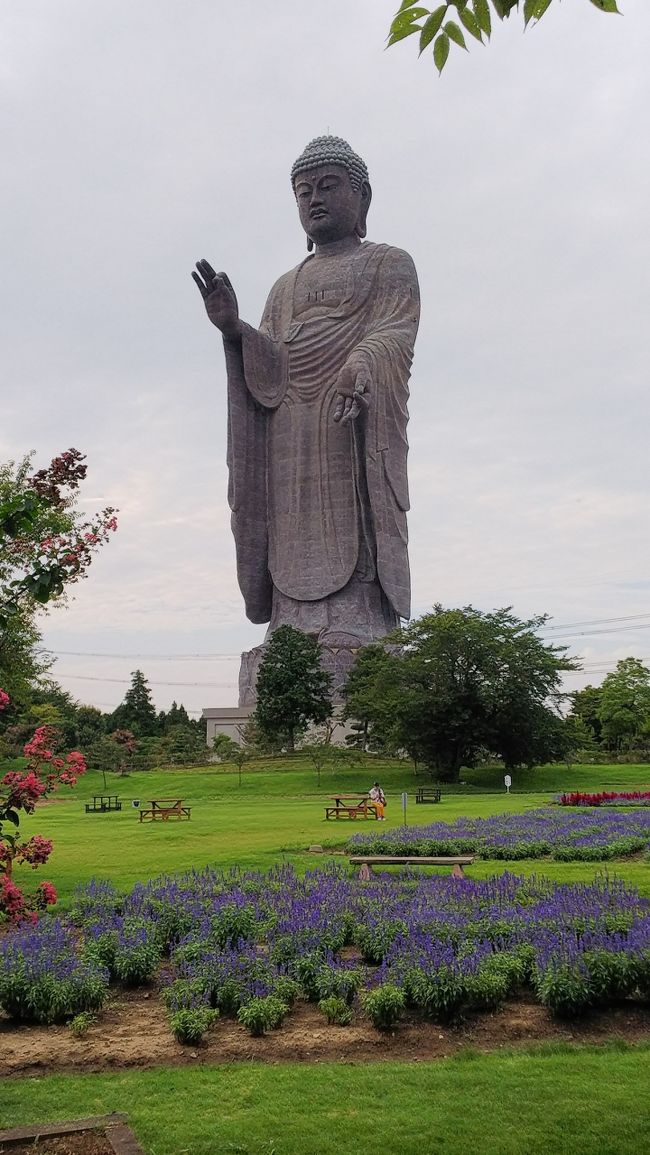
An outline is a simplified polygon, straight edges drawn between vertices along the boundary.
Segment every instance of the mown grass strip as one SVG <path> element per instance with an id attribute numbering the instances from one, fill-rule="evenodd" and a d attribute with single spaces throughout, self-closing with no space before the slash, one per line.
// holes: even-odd
<path id="1" fill-rule="evenodd" d="M 478 1151 L 485 1155 L 635 1155 L 650 1148 L 650 1109 L 645 1091 L 650 1047 L 616 1045 L 600 1048 L 546 1047 L 529 1053 L 473 1054 L 434 1063 L 383 1063 L 366 1066 L 328 1064 L 272 1066 L 256 1064 L 133 1071 L 112 1074 L 55 1076 L 5 1081 L 0 1088 L 0 1114 L 5 1126 L 120 1110 L 125 1111 L 147 1155 L 305 1155 L 464 1155 Z"/>

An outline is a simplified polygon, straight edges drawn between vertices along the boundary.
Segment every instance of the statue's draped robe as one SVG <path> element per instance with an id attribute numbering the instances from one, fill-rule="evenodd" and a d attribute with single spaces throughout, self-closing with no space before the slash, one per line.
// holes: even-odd
<path id="1" fill-rule="evenodd" d="M 229 406 L 228 439 L 229 493 L 239 581 L 250 620 L 257 623 L 271 620 L 274 588 L 299 603 L 329 598 L 355 575 L 363 581 L 377 580 L 397 617 L 409 618 L 410 584 L 407 548 L 407 419 L 408 382 L 419 315 L 419 293 L 414 264 L 406 252 L 388 246 L 363 243 L 353 257 L 342 303 L 307 319 L 295 316 L 295 287 L 302 264 L 279 280 L 270 293 L 259 330 L 245 325 L 241 345 L 225 341 Z M 367 365 L 371 382 L 368 410 L 347 423 L 333 422 L 338 397 L 335 386 L 340 369 L 350 357 Z"/>

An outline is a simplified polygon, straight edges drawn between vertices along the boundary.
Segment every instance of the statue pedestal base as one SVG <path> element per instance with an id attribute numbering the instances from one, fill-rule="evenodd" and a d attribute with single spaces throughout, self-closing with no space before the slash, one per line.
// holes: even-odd
<path id="1" fill-rule="evenodd" d="M 360 647 L 347 645 L 331 646 L 322 643 L 323 667 L 332 676 L 332 699 L 335 705 L 340 705 L 343 701 L 342 689 L 349 672 L 355 661 Z M 253 709 L 256 704 L 256 685 L 259 666 L 266 651 L 266 643 L 242 654 L 239 679 L 239 707 Z"/>
<path id="2" fill-rule="evenodd" d="M 241 745 L 243 742 L 241 733 L 254 710 L 249 706 L 243 707 L 238 706 L 234 707 L 205 708 L 201 714 L 206 721 L 206 739 L 208 747 L 211 748 L 213 739 L 218 733 L 225 734 Z"/>

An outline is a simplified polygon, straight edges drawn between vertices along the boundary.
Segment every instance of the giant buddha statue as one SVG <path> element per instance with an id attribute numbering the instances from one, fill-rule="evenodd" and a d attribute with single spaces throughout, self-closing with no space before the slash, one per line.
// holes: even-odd
<path id="1" fill-rule="evenodd" d="M 366 165 L 344 140 L 327 135 L 311 141 L 292 167 L 291 180 L 309 255 L 273 286 L 258 329 L 242 321 L 230 279 L 202 259 L 192 275 L 202 294 L 209 319 L 222 333 L 227 368 L 229 500 L 236 546 L 238 579 L 250 621 L 269 624 L 267 636 L 286 623 L 316 636 L 324 648 L 324 661 L 339 688 L 359 648 L 389 634 L 410 612 L 410 583 L 407 544 L 407 419 L 408 383 L 419 316 L 419 291 L 413 260 L 401 249 L 364 240 L 371 192 Z M 251 704 L 262 646 L 243 656 L 240 680 L 240 706 Z"/>

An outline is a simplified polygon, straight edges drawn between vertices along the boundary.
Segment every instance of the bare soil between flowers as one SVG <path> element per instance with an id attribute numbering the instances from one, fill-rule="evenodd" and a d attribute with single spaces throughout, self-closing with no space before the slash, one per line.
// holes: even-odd
<path id="1" fill-rule="evenodd" d="M 17 1076 L 82 1071 L 100 1072 L 121 1069 L 253 1061 L 271 1063 L 368 1062 L 394 1060 L 420 1061 L 447 1058 L 468 1047 L 480 1052 L 493 1052 L 503 1048 L 527 1048 L 537 1043 L 606 1044 L 614 1040 L 636 1043 L 650 1041 L 650 1008 L 629 1001 L 573 1021 L 556 1020 L 526 992 L 494 1012 L 480 1012 L 450 1026 L 408 1017 L 391 1033 L 381 1033 L 360 1016 L 347 1027 L 329 1026 L 315 1005 L 298 1001 L 280 1029 L 256 1039 L 234 1020 L 220 1018 L 198 1046 L 185 1046 L 177 1043 L 170 1032 L 167 1015 L 156 990 L 118 991 L 82 1038 L 75 1037 L 67 1026 L 19 1026 L 0 1016 L 0 1051 L 4 1073 Z"/>

